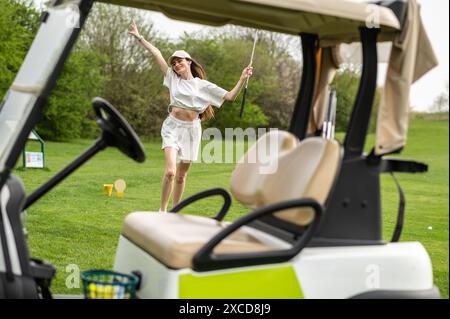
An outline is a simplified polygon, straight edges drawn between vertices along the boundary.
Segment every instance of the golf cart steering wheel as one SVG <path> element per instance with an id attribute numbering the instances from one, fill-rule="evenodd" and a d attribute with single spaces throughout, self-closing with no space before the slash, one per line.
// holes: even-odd
<path id="1" fill-rule="evenodd" d="M 138 162 L 145 162 L 145 153 L 139 138 L 132 128 L 119 112 L 107 101 L 99 97 L 95 97 L 93 100 L 93 105 L 96 115 L 98 123 L 102 130 L 102 139 L 107 145 L 116 147 L 126 155 L 134 160 Z"/>

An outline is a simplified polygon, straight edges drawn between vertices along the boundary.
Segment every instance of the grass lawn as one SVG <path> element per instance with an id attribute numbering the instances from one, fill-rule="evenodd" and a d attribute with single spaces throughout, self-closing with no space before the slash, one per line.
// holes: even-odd
<path id="1" fill-rule="evenodd" d="M 109 149 L 101 152 L 27 210 L 27 225 L 31 255 L 50 261 L 57 267 L 57 276 L 52 286 L 53 293 L 81 294 L 81 289 L 67 289 L 66 284 L 66 267 L 71 264 L 77 264 L 81 271 L 96 268 L 112 269 L 116 246 L 124 217 L 131 211 L 153 211 L 159 209 L 160 184 L 163 172 L 164 162 L 159 140 L 145 143 L 147 158 L 144 164 L 137 164 L 114 149 Z M 431 257 L 434 269 L 434 280 L 440 289 L 443 298 L 448 298 L 449 284 L 449 193 L 449 140 L 448 119 L 439 121 L 417 118 L 412 121 L 407 145 L 400 157 L 429 163 L 429 172 L 425 174 L 397 174 L 406 196 L 406 215 L 402 241 L 419 241 L 424 245 Z M 28 169 L 24 171 L 14 170 L 24 183 L 28 194 L 89 147 L 94 141 L 80 140 L 69 143 L 46 142 L 46 162 L 48 170 Z M 188 177 L 185 197 L 212 187 L 229 188 L 229 176 L 235 164 L 212 164 L 198 163 L 193 166 Z M 384 238 L 389 241 L 396 221 L 398 198 L 396 187 L 390 176 L 386 175 L 382 179 Z M 222 201 L 212 198 L 195 204 L 185 211 L 189 213 L 211 216 L 218 211 Z M 108 197 L 103 194 L 103 184 L 112 183 L 121 177 L 128 183 L 124 198 Z M 235 219 L 249 210 L 234 201 L 227 219 Z M 372 147 L 374 136 L 369 136 L 367 145 Z"/>

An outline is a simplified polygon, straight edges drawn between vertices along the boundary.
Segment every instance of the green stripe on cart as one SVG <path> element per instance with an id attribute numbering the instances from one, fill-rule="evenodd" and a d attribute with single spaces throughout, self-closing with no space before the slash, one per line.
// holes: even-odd
<path id="1" fill-rule="evenodd" d="M 303 298 L 303 294 L 299 283 L 292 266 L 285 266 L 273 268 L 247 270 L 243 271 L 224 273 L 215 273 L 206 275 L 190 274 L 181 275 L 179 279 L 179 298 L 245 298 L 249 299 L 258 298 L 281 298 L 285 299 L 290 298 Z"/>

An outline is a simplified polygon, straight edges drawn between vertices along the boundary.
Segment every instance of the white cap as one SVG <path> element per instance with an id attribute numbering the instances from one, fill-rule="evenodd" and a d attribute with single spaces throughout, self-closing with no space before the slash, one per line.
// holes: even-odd
<path id="1" fill-rule="evenodd" d="M 170 65 L 175 57 L 182 58 L 186 58 L 192 60 L 193 60 L 189 54 L 186 51 L 182 50 L 177 50 L 172 54 L 168 60 L 169 64 Z"/>

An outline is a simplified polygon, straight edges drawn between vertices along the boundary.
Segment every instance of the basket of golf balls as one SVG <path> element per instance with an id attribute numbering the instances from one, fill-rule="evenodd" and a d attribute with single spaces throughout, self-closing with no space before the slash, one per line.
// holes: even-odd
<path id="1" fill-rule="evenodd" d="M 83 283 L 84 295 L 86 299 L 134 299 L 136 296 L 136 288 L 138 280 L 137 276 L 104 270 L 91 270 L 83 272 L 81 276 Z"/>

